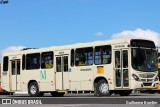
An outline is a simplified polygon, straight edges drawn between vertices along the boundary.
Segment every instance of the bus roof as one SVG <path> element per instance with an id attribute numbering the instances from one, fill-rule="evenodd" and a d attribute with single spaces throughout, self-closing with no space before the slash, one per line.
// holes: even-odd
<path id="1" fill-rule="evenodd" d="M 116 39 L 112 40 L 103 40 L 103 41 L 101 40 L 92 42 L 82 43 L 78 43 L 69 45 L 59 46 L 54 46 L 43 48 L 33 48 L 33 49 L 31 48 L 19 51 L 9 52 L 7 52 L 3 53 L 2 57 L 3 56 L 15 55 L 22 54 L 31 53 L 35 53 L 43 51 L 47 51 L 60 50 L 74 49 L 77 48 L 89 47 L 93 47 L 99 45 L 110 45 L 119 44 L 126 43 L 130 44 L 130 41 L 133 39 Z M 145 39 L 136 39 L 139 40 L 147 40 Z"/>

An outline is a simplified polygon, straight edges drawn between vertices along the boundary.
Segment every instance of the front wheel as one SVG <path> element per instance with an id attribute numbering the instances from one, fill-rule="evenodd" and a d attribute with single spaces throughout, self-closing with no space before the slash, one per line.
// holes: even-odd
<path id="1" fill-rule="evenodd" d="M 111 95 L 111 91 L 109 90 L 109 86 L 107 82 L 104 80 L 99 80 L 101 81 L 97 81 L 99 82 L 95 84 L 95 90 L 94 91 L 96 92 L 94 92 L 96 96 L 110 96 Z"/>
<path id="2" fill-rule="evenodd" d="M 119 95 L 122 96 L 129 96 L 131 94 L 132 90 L 121 90 L 120 92 L 119 90 Z"/>

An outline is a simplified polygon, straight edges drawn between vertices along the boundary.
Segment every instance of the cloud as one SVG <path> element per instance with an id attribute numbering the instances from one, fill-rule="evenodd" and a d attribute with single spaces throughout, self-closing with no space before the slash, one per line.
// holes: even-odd
<path id="1" fill-rule="evenodd" d="M 96 32 L 95 35 L 98 36 L 103 36 L 105 34 L 102 32 Z"/>
<path id="2" fill-rule="evenodd" d="M 137 29 L 133 31 L 128 30 L 120 32 L 121 33 L 117 33 L 112 35 L 112 39 L 117 39 L 132 38 L 138 38 L 151 40 L 155 42 L 156 46 L 160 46 L 160 33 L 150 30 L 149 29 L 145 30 L 138 28 L 140 29 Z"/>
<path id="3" fill-rule="evenodd" d="M 22 49 L 27 47 L 24 46 L 11 46 L 5 49 L 3 49 L 1 53 L 12 52 L 16 51 L 20 51 Z"/>

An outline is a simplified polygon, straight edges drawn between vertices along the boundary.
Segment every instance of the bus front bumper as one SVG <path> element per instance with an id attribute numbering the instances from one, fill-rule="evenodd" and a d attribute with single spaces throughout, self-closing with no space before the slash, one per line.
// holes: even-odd
<path id="1" fill-rule="evenodd" d="M 149 90 L 158 88 L 158 81 L 152 82 L 153 83 L 149 82 L 146 82 L 136 81 L 136 84 L 135 81 L 136 80 L 131 80 L 134 81 L 134 82 L 131 82 L 131 88 L 137 90 Z"/>

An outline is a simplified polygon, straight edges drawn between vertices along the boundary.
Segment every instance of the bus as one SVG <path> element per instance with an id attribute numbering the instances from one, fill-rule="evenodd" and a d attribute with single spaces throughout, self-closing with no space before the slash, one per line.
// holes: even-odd
<path id="1" fill-rule="evenodd" d="M 158 48 L 158 74 L 159 80 L 160 78 L 160 48 Z M 159 81 L 158 88 L 155 89 L 160 93 L 160 80 Z"/>
<path id="2" fill-rule="evenodd" d="M 146 91 L 148 90 L 144 90 L 144 92 L 148 92 L 152 94 L 156 92 L 160 93 L 160 82 L 159 80 L 158 87 L 157 88 L 153 88 L 153 89 Z M 158 46 L 158 76 L 160 80 L 160 48 Z M 143 92 L 143 91 L 142 90 L 142 92 Z"/>
<path id="3" fill-rule="evenodd" d="M 11 93 L 20 92 L 28 92 L 29 95 L 33 97 L 38 96 L 42 96 L 46 93 L 51 93 L 52 96 L 59 97 L 64 96 L 65 93 L 75 92 L 82 93 L 93 92 L 95 96 L 109 96 L 113 93 L 119 94 L 121 96 L 127 96 L 131 94 L 132 90 L 150 89 L 158 87 L 158 80 L 157 53 L 157 49 L 153 41 L 141 39 L 120 39 L 118 40 L 110 40 L 98 41 L 86 43 L 78 43 L 70 45 L 62 46 L 55 46 L 44 48 L 35 49 L 31 49 L 27 48 L 20 51 L 4 53 L 2 56 L 2 70 L 1 74 L 2 78 L 2 88 L 6 91 Z"/>
<path id="4" fill-rule="evenodd" d="M 160 93 L 160 81 L 159 79 L 158 87 L 157 88 L 149 89 L 144 89 L 140 90 L 140 93 L 147 93 L 154 94 L 156 92 Z M 158 77 L 160 80 L 160 48 L 159 46 L 157 51 L 158 61 Z"/>

